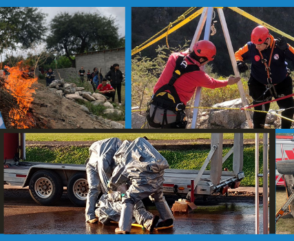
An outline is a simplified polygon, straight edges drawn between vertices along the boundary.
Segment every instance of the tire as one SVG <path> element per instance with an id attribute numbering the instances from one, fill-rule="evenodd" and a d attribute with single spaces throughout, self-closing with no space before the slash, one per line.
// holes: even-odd
<path id="1" fill-rule="evenodd" d="M 67 187 L 67 193 L 69 198 L 74 205 L 82 207 L 86 205 L 86 201 L 88 192 L 88 183 L 86 177 L 86 173 L 79 172 L 72 175 L 72 176 L 69 181 Z"/>
<path id="2" fill-rule="evenodd" d="M 294 174 L 294 160 L 287 160 L 283 161 L 280 161 L 276 163 L 277 168 L 279 173 L 282 174 L 288 175 L 290 174 Z"/>
<path id="3" fill-rule="evenodd" d="M 35 202 L 41 205 L 49 206 L 54 204 L 58 202 L 60 199 L 62 195 L 63 191 L 63 184 L 61 179 L 55 172 L 46 170 L 40 170 L 36 172 L 35 172 L 31 178 L 29 182 L 29 191 L 31 196 Z"/>

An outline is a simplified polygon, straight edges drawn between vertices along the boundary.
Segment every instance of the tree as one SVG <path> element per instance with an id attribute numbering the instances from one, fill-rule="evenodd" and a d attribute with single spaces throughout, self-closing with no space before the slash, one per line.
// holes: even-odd
<path id="1" fill-rule="evenodd" d="M 44 32 L 46 31 L 45 20 L 46 14 L 39 12 L 37 8 L 29 7 L 0 7 L 0 53 L 3 53 L 3 50 L 9 48 L 15 49 L 17 47 L 21 47 L 26 49 L 31 47 L 32 43 L 37 43 L 42 41 Z"/>
<path id="2" fill-rule="evenodd" d="M 84 53 L 101 50 L 120 47 L 123 40 L 119 38 L 118 29 L 115 25 L 113 18 L 107 18 L 102 16 L 98 13 L 94 13 L 94 14 L 78 12 L 72 15 L 65 13 L 61 13 L 54 17 L 50 25 L 51 30 L 49 35 L 47 38 L 47 48 L 56 50 L 60 54 L 64 54 L 71 62 L 73 67 L 75 66 L 75 62 L 72 56 L 76 54 Z"/>

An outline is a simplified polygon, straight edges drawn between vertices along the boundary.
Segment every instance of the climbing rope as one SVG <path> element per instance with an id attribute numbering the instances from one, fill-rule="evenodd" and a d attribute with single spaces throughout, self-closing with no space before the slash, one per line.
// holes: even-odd
<path id="1" fill-rule="evenodd" d="M 187 17 L 190 13 L 196 9 L 196 7 L 194 7 L 189 9 L 175 20 L 175 21 L 171 23 L 166 27 L 151 37 L 143 43 L 133 49 L 131 55 L 133 55 L 140 52 L 144 49 L 152 45 L 180 28 L 194 19 L 202 13 L 203 9 L 203 8 L 200 9 L 193 13 L 189 16 Z M 169 30 L 167 32 L 163 33 L 165 30 Z M 179 23 L 176 25 L 174 24 Z M 157 35 L 161 34 L 160 36 Z M 154 37 L 158 36 L 157 38 Z"/>

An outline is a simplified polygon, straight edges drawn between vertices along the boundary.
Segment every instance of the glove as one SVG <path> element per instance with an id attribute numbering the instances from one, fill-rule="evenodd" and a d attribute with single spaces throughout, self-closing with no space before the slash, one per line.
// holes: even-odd
<path id="1" fill-rule="evenodd" d="M 276 40 L 276 45 L 280 50 L 285 51 L 288 47 L 288 45 L 286 39 L 283 37 L 281 37 Z"/>
<path id="2" fill-rule="evenodd" d="M 248 70 L 248 66 L 242 61 L 238 61 L 237 64 L 238 69 L 240 73 L 242 73 Z"/>

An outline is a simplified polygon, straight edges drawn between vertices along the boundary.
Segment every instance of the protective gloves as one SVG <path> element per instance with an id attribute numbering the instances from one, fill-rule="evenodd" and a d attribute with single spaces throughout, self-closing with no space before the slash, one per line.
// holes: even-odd
<path id="1" fill-rule="evenodd" d="M 276 41 L 276 45 L 280 50 L 285 51 L 288 47 L 288 45 L 286 39 L 283 37 L 279 37 Z"/>
<path id="2" fill-rule="evenodd" d="M 237 66 L 240 73 L 242 73 L 248 70 L 248 66 L 242 61 L 237 61 Z"/>

